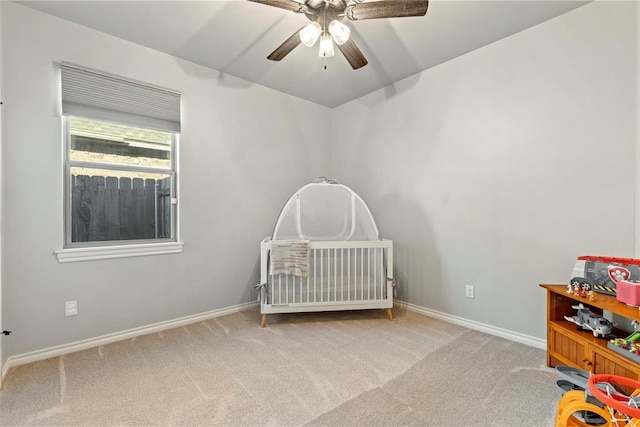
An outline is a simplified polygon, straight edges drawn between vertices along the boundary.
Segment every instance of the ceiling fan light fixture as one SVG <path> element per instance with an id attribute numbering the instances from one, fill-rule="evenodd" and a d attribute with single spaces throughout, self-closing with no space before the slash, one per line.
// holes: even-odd
<path id="1" fill-rule="evenodd" d="M 320 37 L 319 50 L 319 57 L 331 57 L 335 55 L 333 40 L 330 34 L 325 33 Z"/>
<path id="2" fill-rule="evenodd" d="M 341 45 L 347 42 L 349 38 L 350 34 L 350 30 L 348 26 L 344 24 L 337 20 L 334 20 L 329 24 L 328 29 L 334 40 L 336 44 Z"/>
<path id="3" fill-rule="evenodd" d="M 306 26 L 302 29 L 301 29 L 299 33 L 301 42 L 306 46 L 309 47 L 313 46 L 321 34 L 322 30 L 321 26 L 316 22 L 312 22 Z"/>

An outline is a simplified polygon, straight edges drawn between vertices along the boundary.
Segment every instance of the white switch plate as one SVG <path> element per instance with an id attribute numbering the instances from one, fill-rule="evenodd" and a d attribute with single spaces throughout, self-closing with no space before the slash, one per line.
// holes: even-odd
<path id="1" fill-rule="evenodd" d="M 65 316 L 74 316 L 78 314 L 78 310 L 77 301 L 73 300 L 75 301 L 69 301 L 65 302 Z"/>

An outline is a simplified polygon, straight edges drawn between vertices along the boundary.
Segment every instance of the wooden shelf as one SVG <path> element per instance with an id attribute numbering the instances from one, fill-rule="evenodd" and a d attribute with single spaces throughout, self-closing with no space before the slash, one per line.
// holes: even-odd
<path id="1" fill-rule="evenodd" d="M 605 310 L 626 318 L 640 321 L 640 310 L 620 302 L 613 296 L 596 293 L 596 300 L 594 301 L 567 293 L 567 285 L 557 284 L 540 284 L 547 292 L 547 366 L 553 366 L 564 365 L 573 366 L 599 374 L 609 374 L 625 376 L 635 379 L 640 379 L 640 364 L 611 350 L 607 346 L 608 340 L 596 337 L 589 331 L 580 329 L 573 323 L 566 320 L 563 316 L 574 316 L 577 310 L 572 307 L 580 303 L 600 314 Z M 623 331 L 615 331 L 621 336 L 628 335 Z"/>
<path id="2" fill-rule="evenodd" d="M 629 306 L 617 300 L 616 297 L 604 294 L 596 293 L 596 301 L 591 301 L 587 298 L 583 298 L 575 295 L 567 293 L 567 285 L 555 284 L 541 284 L 540 286 L 556 294 L 561 294 L 565 297 L 584 304 L 586 306 L 594 307 L 614 313 L 626 318 L 640 321 L 640 308 Z"/>
<path id="3" fill-rule="evenodd" d="M 609 340 L 607 339 L 595 337 L 590 331 L 586 330 L 578 329 L 576 324 L 565 320 L 563 321 L 551 321 L 550 323 L 554 325 L 557 329 L 566 330 L 568 333 L 580 335 L 583 340 L 588 342 L 589 344 L 597 347 L 601 347 L 607 349 L 607 344 Z M 629 334 L 627 333 L 625 336 Z"/>

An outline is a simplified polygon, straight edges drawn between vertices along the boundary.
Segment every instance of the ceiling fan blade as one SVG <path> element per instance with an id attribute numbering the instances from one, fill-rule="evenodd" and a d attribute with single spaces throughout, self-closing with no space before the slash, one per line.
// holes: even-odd
<path id="1" fill-rule="evenodd" d="M 283 9 L 295 12 L 301 13 L 305 10 L 302 4 L 293 0 L 247 0 L 254 2 Z"/>
<path id="2" fill-rule="evenodd" d="M 339 49 L 345 57 L 354 70 L 358 69 L 368 64 L 368 61 L 352 39 L 350 38 L 345 43 L 341 45 L 337 45 Z"/>
<path id="3" fill-rule="evenodd" d="M 267 59 L 275 61 L 280 61 L 301 43 L 300 36 L 299 37 L 300 29 L 293 34 L 267 57 Z"/>
<path id="4" fill-rule="evenodd" d="M 428 0 L 388 0 L 386 1 L 376 1 L 372 2 L 358 3 L 347 8 L 346 14 L 349 20 L 358 20 L 384 18 L 423 16 L 426 14 L 428 7 Z"/>

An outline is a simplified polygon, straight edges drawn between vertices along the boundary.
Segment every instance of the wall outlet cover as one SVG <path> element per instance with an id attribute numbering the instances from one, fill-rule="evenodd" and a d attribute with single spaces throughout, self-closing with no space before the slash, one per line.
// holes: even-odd
<path id="1" fill-rule="evenodd" d="M 74 316 L 78 314 L 78 312 L 77 301 L 73 300 L 75 301 L 69 301 L 65 302 L 65 316 Z"/>
<path id="2" fill-rule="evenodd" d="M 465 294 L 466 298 L 474 298 L 474 286 L 468 285 L 465 288 Z"/>

